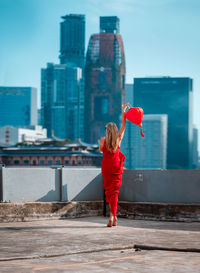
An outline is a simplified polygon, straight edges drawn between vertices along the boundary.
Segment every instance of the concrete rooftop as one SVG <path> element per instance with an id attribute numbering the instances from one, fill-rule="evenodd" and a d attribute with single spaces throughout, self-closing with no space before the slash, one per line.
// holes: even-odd
<path id="1" fill-rule="evenodd" d="M 50 272 L 48 273 L 63 272 L 135 272 L 139 273 L 152 272 L 176 273 L 187 272 L 200 273 L 200 223 L 145 221 L 119 218 L 117 227 L 107 228 L 106 225 L 108 219 L 103 217 L 86 217 L 82 218 L 59 220 L 47 220 L 28 222 L 0 223 L 0 273 L 7 273 Z M 151 247 L 156 250 L 146 250 L 145 248 Z"/>

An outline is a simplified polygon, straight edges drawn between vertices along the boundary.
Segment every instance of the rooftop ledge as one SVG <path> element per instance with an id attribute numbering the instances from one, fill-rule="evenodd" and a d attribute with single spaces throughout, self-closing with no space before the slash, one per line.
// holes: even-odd
<path id="1" fill-rule="evenodd" d="M 102 216 L 106 214 L 108 217 L 109 213 L 108 205 L 105 206 L 104 201 L 79 201 L 75 202 L 40 202 L 0 203 L 0 222 L 35 221 L 33 220 L 62 219 L 67 219 L 87 217 Z M 136 220 L 170 221 L 181 222 L 200 222 L 200 204 L 184 204 L 176 203 L 176 204 L 141 202 L 132 202 L 118 201 L 118 217 Z"/>
<path id="2" fill-rule="evenodd" d="M 103 216 L 105 213 L 104 198 L 103 181 L 101 173 L 101 169 L 81 169 L 65 168 L 61 169 L 41 168 L 4 168 L 0 169 L 0 202 L 0 221 L 28 221 L 46 219 L 58 219 L 95 216 Z M 118 215 L 120 217 L 132 219 L 172 221 L 196 221 L 200 222 L 200 170 L 125 170 L 123 174 L 122 183 L 119 194 Z"/>

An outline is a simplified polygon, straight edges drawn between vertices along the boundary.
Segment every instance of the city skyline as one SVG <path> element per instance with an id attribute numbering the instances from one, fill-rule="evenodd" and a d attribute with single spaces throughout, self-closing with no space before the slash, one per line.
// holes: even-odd
<path id="1" fill-rule="evenodd" d="M 194 123 L 199 129 L 200 121 L 200 117 L 198 109 L 200 82 L 198 45 L 200 44 L 200 37 L 197 35 L 200 24 L 199 14 L 200 4 L 197 0 L 188 1 L 182 0 L 166 0 L 161 3 L 157 0 L 152 1 L 142 0 L 107 1 L 91 0 L 82 1 L 78 0 L 74 2 L 63 0 L 54 1 L 4 0 L 0 0 L 0 23 L 4 26 L 0 31 L 2 41 L 0 47 L 0 56 L 1 60 L 0 71 L 0 84 L 3 86 L 33 86 L 37 88 L 40 95 L 40 70 L 48 62 L 59 63 L 59 50 L 60 46 L 59 35 L 59 25 L 62 21 L 61 17 L 71 13 L 86 14 L 86 40 L 85 49 L 87 47 L 90 35 L 99 32 L 99 16 L 118 16 L 120 20 L 120 32 L 124 42 L 126 62 L 126 75 L 127 83 L 132 83 L 134 77 L 157 76 L 190 77 L 194 80 Z M 40 96 L 38 97 L 38 106 L 40 106 Z"/>

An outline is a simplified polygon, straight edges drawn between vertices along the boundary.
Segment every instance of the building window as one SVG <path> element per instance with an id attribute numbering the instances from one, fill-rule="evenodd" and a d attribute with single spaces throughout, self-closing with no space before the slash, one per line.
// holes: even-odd
<path id="1" fill-rule="evenodd" d="M 88 49 L 89 55 L 91 59 L 91 60 L 94 64 L 99 58 L 100 50 L 100 40 L 98 39 L 96 40 L 90 39 Z"/>
<path id="2" fill-rule="evenodd" d="M 48 165 L 52 165 L 52 160 L 48 160 Z"/>
<path id="3" fill-rule="evenodd" d="M 36 160 L 33 160 L 32 164 L 35 166 L 36 164 Z"/>
<path id="4" fill-rule="evenodd" d="M 40 165 L 44 165 L 44 160 L 40 160 Z"/>
<path id="5" fill-rule="evenodd" d="M 78 165 L 81 165 L 81 160 L 78 160 Z"/>
<path id="6" fill-rule="evenodd" d="M 107 76 L 106 73 L 102 72 L 100 73 L 99 74 L 99 89 L 105 89 L 106 87 L 107 80 L 106 77 Z"/>
<path id="7" fill-rule="evenodd" d="M 26 165 L 29 164 L 29 160 L 24 160 L 24 164 Z"/>
<path id="8" fill-rule="evenodd" d="M 122 62 L 122 58 L 121 49 L 119 43 L 117 39 L 115 39 L 114 46 L 115 54 L 114 52 L 115 56 L 115 63 L 116 65 L 120 65 Z"/>
<path id="9" fill-rule="evenodd" d="M 65 160 L 65 165 L 68 165 L 69 164 L 69 160 Z"/>
<path id="10" fill-rule="evenodd" d="M 19 163 L 19 160 L 14 160 L 14 164 L 17 165 L 19 165 L 20 161 Z"/>
<path id="11" fill-rule="evenodd" d="M 95 108 L 94 116 L 95 114 L 94 118 L 98 120 L 100 119 L 106 115 L 108 115 L 109 111 L 109 101 L 108 96 L 96 96 L 94 100 L 94 110 Z"/>
<path id="12" fill-rule="evenodd" d="M 61 163 L 61 161 L 60 160 L 56 160 L 56 164 L 60 165 Z"/>

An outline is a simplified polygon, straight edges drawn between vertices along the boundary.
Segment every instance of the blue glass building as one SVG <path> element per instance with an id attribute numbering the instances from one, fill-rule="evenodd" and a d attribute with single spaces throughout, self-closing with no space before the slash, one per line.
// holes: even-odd
<path id="1" fill-rule="evenodd" d="M 168 124 L 167 147 L 167 169 L 186 169 L 191 167 L 192 157 L 192 131 L 193 125 L 192 121 L 193 107 L 192 108 L 193 103 L 192 99 L 193 93 L 193 82 L 191 78 L 185 77 L 152 77 L 148 78 L 134 78 L 134 94 L 133 98 L 134 106 L 139 106 L 143 108 L 145 114 L 168 114 Z M 148 138 L 148 131 L 147 136 Z"/>
<path id="2" fill-rule="evenodd" d="M 37 90 L 36 88 L 28 87 L 10 87 L 0 86 L 0 126 L 10 125 L 13 126 L 24 126 L 37 125 Z"/>
<path id="3" fill-rule="evenodd" d="M 63 139 L 67 139 L 74 140 L 79 138 L 83 138 L 83 133 L 84 104 L 84 92 L 82 74 L 82 69 L 77 67 L 71 67 L 65 64 L 56 65 L 52 63 L 48 63 L 46 68 L 41 70 L 41 122 L 44 128 L 47 128 L 47 133 L 48 137 L 54 136 Z"/>
<path id="4" fill-rule="evenodd" d="M 77 14 L 70 14 L 62 17 L 65 20 L 60 23 L 60 64 L 47 63 L 47 68 L 41 69 L 41 123 L 47 130 L 48 137 L 54 136 L 63 139 L 67 139 L 74 140 L 79 138 L 84 139 L 84 82 L 83 74 L 85 47 L 85 16 Z"/>
<path id="5" fill-rule="evenodd" d="M 60 56 L 59 56 L 61 65 L 62 64 L 71 63 L 72 65 L 76 67 L 80 67 L 83 69 L 84 65 L 85 51 L 85 15 L 75 14 L 70 14 L 62 17 L 64 21 L 60 23 Z"/>

